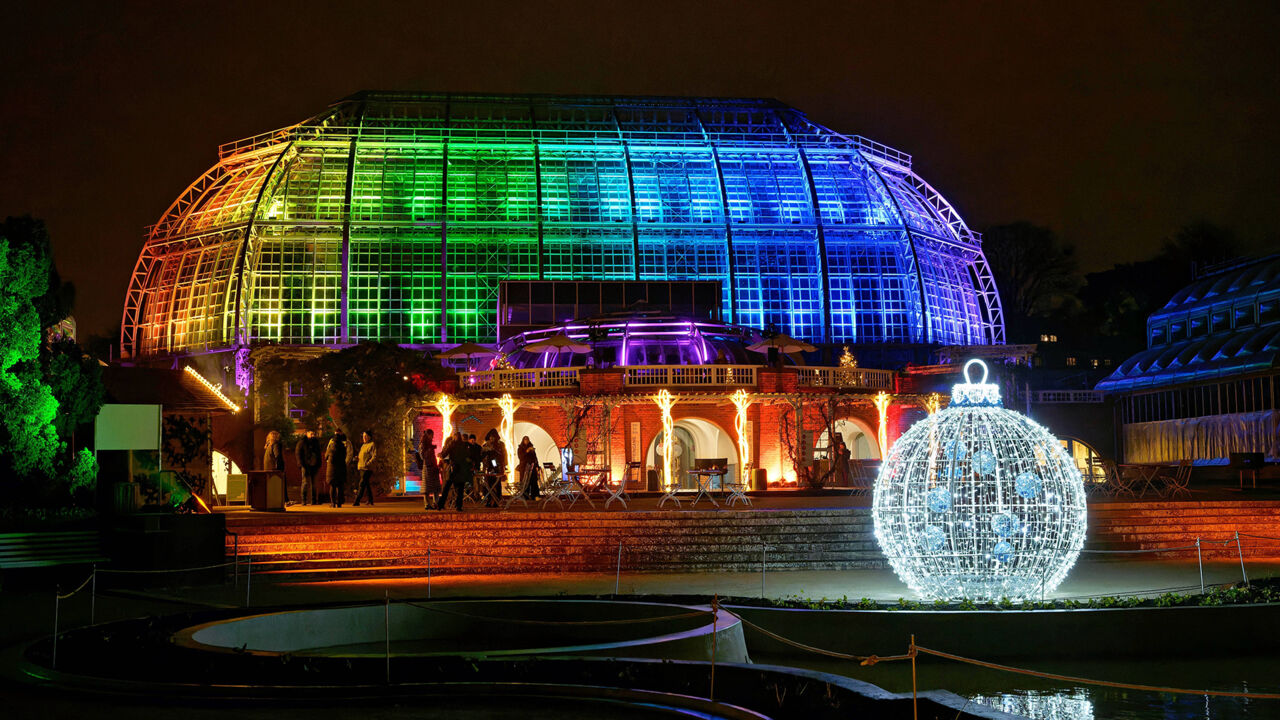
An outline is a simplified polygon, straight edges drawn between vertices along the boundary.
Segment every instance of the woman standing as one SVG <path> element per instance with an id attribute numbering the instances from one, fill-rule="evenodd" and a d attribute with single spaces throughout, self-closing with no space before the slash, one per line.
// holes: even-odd
<path id="1" fill-rule="evenodd" d="M 436 506 L 436 498 L 441 491 L 440 469 L 436 453 L 437 448 L 434 442 L 434 429 L 427 429 L 420 442 L 418 453 L 421 475 L 422 491 L 424 495 L 424 507 L 429 510 Z"/>
<path id="2" fill-rule="evenodd" d="M 481 450 L 481 465 L 485 478 L 485 482 L 488 489 L 485 498 L 486 507 L 497 508 L 501 497 L 503 479 L 506 475 L 507 463 L 505 446 L 496 430 L 491 429 L 486 433 Z"/>
<path id="3" fill-rule="evenodd" d="M 267 434 L 264 447 L 263 464 L 263 470 L 268 471 L 284 471 L 284 466 L 283 447 L 281 439 L 281 435 L 278 431 L 272 430 Z"/>
<path id="4" fill-rule="evenodd" d="M 362 444 L 358 454 L 357 468 L 360 473 L 360 479 L 356 498 L 353 507 L 359 507 L 362 498 L 367 494 L 369 506 L 374 506 L 373 493 L 371 487 L 371 480 L 373 473 L 373 466 L 376 456 L 376 447 L 373 437 L 369 432 L 365 431 L 362 435 Z"/>
<path id="5" fill-rule="evenodd" d="M 347 464 L 352 450 L 351 445 L 342 431 L 338 430 L 328 444 L 325 451 L 326 471 L 327 478 L 330 488 L 331 507 L 341 508 L 345 500 L 345 486 L 347 474 Z"/>
<path id="6" fill-rule="evenodd" d="M 517 471 L 523 485 L 523 497 L 527 500 L 535 500 L 539 498 L 539 488 L 540 470 L 536 453 L 528 436 L 524 436 L 517 449 L 517 456 L 518 460 Z"/>

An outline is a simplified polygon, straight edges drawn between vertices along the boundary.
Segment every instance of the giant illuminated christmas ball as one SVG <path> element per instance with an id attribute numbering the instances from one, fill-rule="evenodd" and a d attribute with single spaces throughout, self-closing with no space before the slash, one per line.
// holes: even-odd
<path id="1" fill-rule="evenodd" d="M 1002 407 L 998 387 L 987 383 L 987 366 L 977 359 L 965 364 L 965 382 L 954 386 L 950 405 L 915 424 L 895 443 L 875 484 L 873 510 L 876 538 L 898 577 L 923 598 L 988 600 L 1038 598 L 1055 590 L 1077 559 L 1086 533 L 1086 506 L 1082 475 L 1057 438 L 1024 415 Z M 976 366 L 982 368 L 982 381 L 973 383 L 968 373 Z"/>

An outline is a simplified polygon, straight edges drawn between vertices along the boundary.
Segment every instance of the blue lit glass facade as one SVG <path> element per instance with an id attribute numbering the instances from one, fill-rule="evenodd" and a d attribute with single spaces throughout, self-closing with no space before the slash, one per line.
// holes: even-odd
<path id="1" fill-rule="evenodd" d="M 497 286 L 503 279 L 714 280 L 722 283 L 724 319 L 757 328 L 770 327 L 815 343 L 920 343 L 956 345 L 1004 342 L 999 302 L 977 238 L 942 197 L 912 171 L 910 157 L 865 139 L 840 135 L 775 101 L 672 98 L 507 96 L 364 93 L 294 127 L 225 146 L 218 164 L 193 184 L 153 229 L 134 274 L 125 310 L 124 342 L 137 355 L 173 353 L 263 341 L 322 345 L 374 340 L 421 344 L 495 340 Z"/>

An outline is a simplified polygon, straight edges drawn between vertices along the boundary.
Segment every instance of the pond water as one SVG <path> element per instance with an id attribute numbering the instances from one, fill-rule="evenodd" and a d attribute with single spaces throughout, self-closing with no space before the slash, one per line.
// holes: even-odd
<path id="1" fill-rule="evenodd" d="M 967 699 L 1036 720 L 1271 720 L 1280 718 L 1280 700 L 1259 700 L 1198 695 L 1176 695 L 1103 687 L 1068 684 L 932 658 L 917 662 L 917 681 L 919 690 L 946 689 Z M 1280 658 L 1269 656 L 1181 660 L 1133 660 L 1105 659 L 1093 661 L 1017 662 L 1007 664 L 1034 670 L 1111 681 L 1182 688 L 1236 692 L 1280 693 Z M 893 661 L 866 668 L 851 662 L 801 659 L 752 655 L 755 662 L 807 668 L 863 680 L 893 692 L 911 692 L 910 663 Z"/>

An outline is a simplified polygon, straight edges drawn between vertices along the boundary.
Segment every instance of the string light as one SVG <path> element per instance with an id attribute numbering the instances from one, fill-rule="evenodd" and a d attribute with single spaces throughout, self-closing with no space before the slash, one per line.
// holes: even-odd
<path id="1" fill-rule="evenodd" d="M 872 400 L 878 412 L 878 424 L 877 437 L 881 459 L 887 457 L 888 450 L 887 433 L 887 410 L 891 403 L 891 396 L 881 390 Z"/>
<path id="2" fill-rule="evenodd" d="M 1086 533 L 1086 506 L 1081 475 L 1059 441 L 1047 430 L 1021 414 L 1001 407 L 998 386 L 986 383 L 987 369 L 983 362 L 971 359 L 965 366 L 965 383 L 954 386 L 951 405 L 913 425 L 896 443 L 875 484 L 873 514 L 876 538 L 898 577 L 925 599 L 1026 599 L 1050 593 L 1061 583 L 1078 557 Z M 972 383 L 968 374 L 975 364 L 983 368 L 982 382 Z"/>
<path id="3" fill-rule="evenodd" d="M 442 418 L 442 437 L 445 439 L 452 435 L 453 431 L 451 420 L 451 416 L 454 410 L 457 406 L 447 394 L 442 394 L 433 405 L 440 414 Z"/>
<path id="4" fill-rule="evenodd" d="M 737 433 L 739 442 L 739 473 L 740 479 L 745 479 L 750 460 L 750 452 L 749 439 L 747 431 L 747 409 L 752 401 L 746 390 L 738 389 L 730 398 L 737 410 L 735 421 L 735 429 Z"/>
<path id="5" fill-rule="evenodd" d="M 514 440 L 514 414 L 517 406 L 510 393 L 504 393 L 498 402 L 502 412 L 502 420 L 500 426 L 500 433 L 505 445 L 505 449 L 507 460 L 507 486 L 513 493 L 516 485 L 516 448 Z"/>
<path id="6" fill-rule="evenodd" d="M 663 430 L 662 448 L 663 464 L 663 480 L 665 490 L 669 492 L 675 485 L 672 476 L 672 469 L 671 456 L 673 440 L 673 420 L 671 414 L 671 408 L 676 401 L 666 388 L 660 390 L 655 400 L 662 412 L 661 419 Z"/>
<path id="7" fill-rule="evenodd" d="M 233 413 L 239 412 L 240 408 L 234 401 L 221 392 L 220 388 L 209 381 L 191 366 L 185 366 L 184 371 L 190 376 L 197 380 L 211 393 L 219 400 Z"/>

